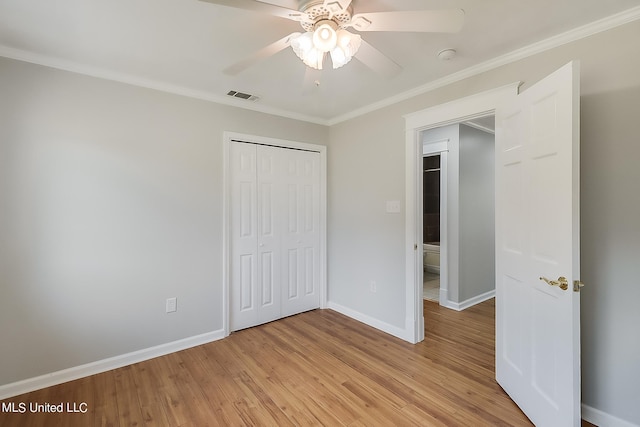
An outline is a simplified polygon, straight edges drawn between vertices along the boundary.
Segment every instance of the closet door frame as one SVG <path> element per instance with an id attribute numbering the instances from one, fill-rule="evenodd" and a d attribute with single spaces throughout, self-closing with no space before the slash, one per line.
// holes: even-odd
<path id="1" fill-rule="evenodd" d="M 327 146 L 258 136 L 232 132 L 223 132 L 223 246 L 222 250 L 223 260 L 223 280 L 222 284 L 223 292 L 222 304 L 223 318 L 223 329 L 225 338 L 230 334 L 230 237 L 229 229 L 230 225 L 230 213 L 231 189 L 230 158 L 229 153 L 231 141 L 316 152 L 320 154 L 320 175 L 319 238 L 319 282 L 320 300 L 319 305 L 321 309 L 327 308 L 327 283 L 326 226 L 327 197 L 326 184 L 327 180 L 326 167 L 326 158 Z"/>

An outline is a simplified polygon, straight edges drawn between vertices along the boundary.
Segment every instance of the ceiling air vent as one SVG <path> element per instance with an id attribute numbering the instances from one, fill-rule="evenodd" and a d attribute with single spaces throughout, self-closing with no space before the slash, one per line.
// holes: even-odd
<path id="1" fill-rule="evenodd" d="M 258 96 L 244 93 L 232 90 L 227 93 L 228 97 L 229 96 L 246 100 L 251 101 L 256 101 L 260 98 Z"/>

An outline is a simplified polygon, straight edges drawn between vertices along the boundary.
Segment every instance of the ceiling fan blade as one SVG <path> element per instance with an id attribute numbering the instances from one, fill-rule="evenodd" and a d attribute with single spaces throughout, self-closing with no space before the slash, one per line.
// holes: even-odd
<path id="1" fill-rule="evenodd" d="M 323 6 L 333 15 L 341 13 L 347 10 L 353 0 L 324 0 Z"/>
<path id="2" fill-rule="evenodd" d="M 286 36 L 279 40 L 255 52 L 249 56 L 224 69 L 223 72 L 228 75 L 235 75 L 243 71 L 256 63 L 261 61 L 289 47 L 292 39 L 300 35 L 302 33 L 296 32 Z"/>
<path id="3" fill-rule="evenodd" d="M 199 0 L 201 1 L 220 5 L 230 7 L 246 10 L 264 13 L 300 22 L 301 21 L 306 21 L 310 18 L 306 14 L 297 10 L 259 1 L 249 0 Z"/>
<path id="4" fill-rule="evenodd" d="M 461 9 L 453 10 L 439 10 L 405 11 L 375 12 L 355 14 L 352 18 L 350 26 L 359 31 L 385 31 L 408 32 L 444 32 L 451 33 L 460 31 L 464 22 L 464 11 Z"/>
<path id="5" fill-rule="evenodd" d="M 362 40 L 358 51 L 354 57 L 367 66 L 376 72 L 388 78 L 392 77 L 400 73 L 402 69 L 399 65 L 364 40 Z"/>
<path id="6" fill-rule="evenodd" d="M 294 10 L 298 10 L 299 8 L 299 1 L 297 0 L 255 0 L 261 2 L 270 4 L 286 8 Z"/>

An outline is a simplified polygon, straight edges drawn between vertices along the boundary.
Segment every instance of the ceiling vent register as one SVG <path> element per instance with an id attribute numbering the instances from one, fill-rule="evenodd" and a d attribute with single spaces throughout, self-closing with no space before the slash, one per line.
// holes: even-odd
<path id="1" fill-rule="evenodd" d="M 237 91 L 231 90 L 227 93 L 227 95 L 232 97 L 250 101 L 257 101 L 260 97 L 256 95 L 253 95 Z"/>

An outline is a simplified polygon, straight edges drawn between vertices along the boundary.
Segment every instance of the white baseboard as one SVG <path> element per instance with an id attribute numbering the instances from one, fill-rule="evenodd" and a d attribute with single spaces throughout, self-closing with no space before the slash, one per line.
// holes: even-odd
<path id="1" fill-rule="evenodd" d="M 487 292 L 459 303 L 454 302 L 446 299 L 446 294 L 444 300 L 442 297 L 442 292 L 441 294 L 440 305 L 457 311 L 461 311 L 472 306 L 480 303 L 495 297 L 495 290 Z"/>
<path id="2" fill-rule="evenodd" d="M 224 332 L 219 330 L 175 341 L 117 356 L 74 367 L 0 386 L 0 400 L 48 387 L 107 371 L 168 354 L 211 342 L 224 338 Z"/>
<path id="3" fill-rule="evenodd" d="M 639 427 L 639 425 L 630 422 L 616 417 L 602 411 L 589 406 L 585 404 L 581 404 L 582 414 L 582 419 L 591 423 L 597 426 L 604 427 Z"/>
<path id="4" fill-rule="evenodd" d="M 446 307 L 446 303 L 448 300 L 448 290 L 441 287 L 440 289 L 439 296 L 439 304 Z"/>
<path id="5" fill-rule="evenodd" d="M 409 336 L 410 334 L 406 329 L 400 328 L 381 321 L 359 312 L 343 306 L 339 304 L 329 301 L 327 307 L 328 308 L 347 316 L 367 325 L 406 341 L 413 342 L 413 336 Z"/>

